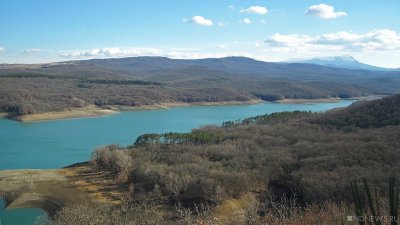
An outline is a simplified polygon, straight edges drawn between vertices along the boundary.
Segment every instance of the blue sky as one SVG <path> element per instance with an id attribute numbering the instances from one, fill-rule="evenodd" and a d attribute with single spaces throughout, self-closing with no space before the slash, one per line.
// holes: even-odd
<path id="1" fill-rule="evenodd" d="M 145 55 L 158 55 L 176 58 L 191 58 L 220 57 L 234 55 L 246 56 L 266 61 L 280 61 L 290 59 L 337 55 L 351 55 L 363 62 L 386 67 L 400 67 L 400 1 L 396 0 L 376 1 L 360 0 L 315 1 L 311 0 L 282 0 L 260 1 L 244 0 L 240 1 L 216 0 L 113 0 L 35 0 L 0 0 L 0 63 L 29 63 L 59 61 L 75 59 L 134 56 Z"/>

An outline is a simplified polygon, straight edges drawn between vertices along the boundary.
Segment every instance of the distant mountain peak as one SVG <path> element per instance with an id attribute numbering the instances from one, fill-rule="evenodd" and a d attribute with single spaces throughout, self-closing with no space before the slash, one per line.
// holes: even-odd
<path id="1" fill-rule="evenodd" d="M 323 60 L 332 61 L 337 60 L 350 61 L 354 62 L 358 62 L 353 56 L 349 55 L 343 55 L 339 56 L 325 57 L 323 57 L 318 59 Z"/>
<path id="2" fill-rule="evenodd" d="M 336 56 L 338 57 L 345 60 L 353 61 L 357 61 L 353 56 L 349 55 L 344 55 L 340 56 Z"/>
<path id="3" fill-rule="evenodd" d="M 289 62 L 299 62 L 310 61 L 314 60 L 325 61 L 329 62 L 341 60 L 342 61 L 347 61 L 358 62 L 353 56 L 349 55 L 341 55 L 337 56 L 330 56 L 320 57 L 316 57 L 301 59 L 296 59 Z"/>
<path id="4" fill-rule="evenodd" d="M 360 62 L 352 56 L 350 55 L 342 55 L 340 56 L 316 57 L 315 58 L 305 59 L 301 59 L 289 61 L 289 63 L 302 63 L 313 64 L 332 67 L 340 68 L 353 69 L 376 70 L 380 70 L 387 71 L 394 70 L 370 65 L 363 63 Z"/>

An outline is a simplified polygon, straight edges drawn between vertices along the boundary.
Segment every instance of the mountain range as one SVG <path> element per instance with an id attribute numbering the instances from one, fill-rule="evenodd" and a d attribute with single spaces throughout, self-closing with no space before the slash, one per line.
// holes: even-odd
<path id="1" fill-rule="evenodd" d="M 288 61 L 288 63 L 303 63 L 319 65 L 333 67 L 339 68 L 354 69 L 372 70 L 391 71 L 399 71 L 399 69 L 393 69 L 381 67 L 374 66 L 357 61 L 355 58 L 350 55 L 345 55 L 341 56 L 321 57 L 316 58 L 296 60 Z"/>
<path id="2" fill-rule="evenodd" d="M 161 57 L 129 57 L 125 58 L 93 59 L 41 64 L 26 64 L 20 65 L 6 64 L 0 65 L 0 111 L 6 112 L 17 115 L 32 114 L 53 111 L 60 111 L 94 105 L 99 107 L 118 106 L 137 106 L 150 105 L 168 102 L 179 102 L 190 103 L 264 100 L 273 101 L 288 98 L 303 99 L 330 98 L 334 97 L 345 98 L 372 95 L 389 95 L 400 91 L 400 71 L 339 68 L 331 65 L 320 65 L 301 62 L 281 63 L 265 62 L 243 57 L 234 57 L 199 59 L 186 60 Z M 356 60 L 346 59 L 352 62 Z"/>

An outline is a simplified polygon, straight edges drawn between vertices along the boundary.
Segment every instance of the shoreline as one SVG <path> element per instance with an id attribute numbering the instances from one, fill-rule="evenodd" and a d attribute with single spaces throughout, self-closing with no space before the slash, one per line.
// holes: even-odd
<path id="1" fill-rule="evenodd" d="M 90 106 L 85 108 L 73 109 L 60 112 L 51 112 L 35 114 L 31 114 L 22 116 L 13 117 L 9 117 L 10 119 L 15 120 L 21 122 L 30 122 L 47 121 L 54 120 L 67 119 L 78 118 L 93 117 L 104 116 L 114 114 L 118 112 L 108 109 L 104 109 L 96 107 Z"/>
<path id="2" fill-rule="evenodd" d="M 35 122 L 68 119 L 80 118 L 95 117 L 111 115 L 121 112 L 126 111 L 149 110 L 168 109 L 176 107 L 203 106 L 216 106 L 239 105 L 251 105 L 266 102 L 260 99 L 253 99 L 255 100 L 243 101 L 234 101 L 212 102 L 195 102 L 191 103 L 181 102 L 166 102 L 148 105 L 135 106 L 112 105 L 107 108 L 103 108 L 93 105 L 83 108 L 72 109 L 60 112 L 51 112 L 19 116 L 13 117 L 4 112 L 0 112 L 0 118 L 4 117 L 21 122 Z M 282 104 L 304 104 L 327 103 L 332 103 L 344 100 L 371 100 L 386 97 L 381 95 L 375 95 L 373 96 L 369 96 L 346 98 L 330 98 L 308 99 L 290 99 L 290 98 L 273 101 L 271 102 Z"/>
<path id="3" fill-rule="evenodd" d="M 164 109 L 168 109 L 176 107 L 203 106 L 212 106 L 235 105 L 247 105 L 258 104 L 264 102 L 264 101 L 256 99 L 255 100 L 243 101 L 235 101 L 213 102 L 197 102 L 193 103 L 175 102 L 167 102 L 149 105 L 135 106 L 127 106 L 113 105 L 108 108 L 103 108 L 92 105 L 88 107 L 68 110 L 60 112 L 51 112 L 34 114 L 12 117 L 5 113 L 0 114 L 10 119 L 21 122 L 34 122 L 47 121 L 67 119 L 80 118 L 95 117 L 111 115 L 116 114 L 120 112 L 127 111 L 152 110 Z"/>
<path id="4" fill-rule="evenodd" d="M 94 200 L 110 204 L 120 204 L 120 200 L 126 190 L 125 185 L 114 185 L 113 180 L 114 175 L 108 172 L 97 172 L 93 165 L 86 162 L 78 165 L 74 164 L 66 168 L 54 169 L 31 169 L 9 170 L 0 170 L 0 185 L 2 188 L 0 191 L 0 196 L 8 200 L 6 208 L 9 209 L 32 208 L 37 208 L 41 209 L 53 217 L 57 211 L 66 205 L 83 201 Z M 111 189 L 105 190 L 104 186 Z"/>
<path id="5" fill-rule="evenodd" d="M 365 100 L 373 100 L 380 99 L 384 97 L 386 97 L 389 95 L 371 95 L 367 96 L 354 97 L 346 98 L 327 98 L 307 99 L 296 99 L 288 98 L 275 101 L 276 103 L 287 104 L 305 104 L 324 103 L 334 103 L 339 101 L 348 100 L 364 101 Z"/>
<path id="6" fill-rule="evenodd" d="M 147 110 L 168 109 L 169 109 L 177 107 L 181 107 L 200 106 L 214 106 L 235 105 L 247 105 L 258 104 L 266 101 L 255 99 L 254 100 L 244 101 L 232 101 L 210 102 L 195 102 L 191 103 L 181 102 L 166 102 L 149 105 L 135 106 L 111 106 L 111 110 L 118 111 L 126 111 Z"/>
<path id="7" fill-rule="evenodd" d="M 347 100 L 349 99 L 339 98 L 327 98 L 309 99 L 296 99 L 286 98 L 288 99 L 283 99 L 275 101 L 276 103 L 285 104 L 306 104 L 323 103 L 332 103 L 337 102 L 343 100 Z"/>

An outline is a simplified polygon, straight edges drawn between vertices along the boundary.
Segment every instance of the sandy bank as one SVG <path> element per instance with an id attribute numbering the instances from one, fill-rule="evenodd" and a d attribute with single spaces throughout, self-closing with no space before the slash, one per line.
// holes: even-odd
<path id="1" fill-rule="evenodd" d="M 301 104 L 305 104 L 324 103 L 331 103 L 340 101 L 345 100 L 353 100 L 360 101 L 369 100 L 373 100 L 380 99 L 384 97 L 387 97 L 387 95 L 372 95 L 368 96 L 355 97 L 347 98 L 328 98 L 308 99 L 292 99 L 288 98 L 286 99 L 282 99 L 275 102 L 280 103 L 286 104 L 284 103 Z"/>
<path id="2" fill-rule="evenodd" d="M 11 199 L 10 203 L 7 208 L 23 208 L 30 207 L 43 209 L 52 215 L 63 206 L 89 200 L 93 200 L 105 202 L 113 204 L 117 204 L 121 198 L 122 193 L 126 192 L 127 188 L 116 185 L 113 181 L 111 174 L 97 172 L 89 163 L 63 169 L 45 170 L 0 170 L 0 196 L 5 196 Z"/>
<path id="3" fill-rule="evenodd" d="M 2 170 L 0 173 L 0 195 L 5 197 L 10 201 L 7 208 L 40 208 L 52 215 L 64 205 L 68 203 L 71 203 L 77 200 L 80 201 L 87 199 L 86 194 L 69 185 L 68 179 L 59 172 L 59 170 Z"/>
<path id="4" fill-rule="evenodd" d="M 93 106 L 90 107 L 84 108 L 80 108 L 58 112 L 52 112 L 35 114 L 31 114 L 22 116 L 12 117 L 12 119 L 17 120 L 23 122 L 31 122 L 38 121 L 53 120 L 64 119 L 73 118 L 94 117 L 108 115 L 113 114 L 118 112 L 108 109 L 104 109 Z"/>
<path id="5" fill-rule="evenodd" d="M 306 104 L 323 103 L 328 103 L 337 102 L 342 100 L 344 99 L 338 98 L 323 98 L 319 99 L 282 99 L 275 102 L 284 104 L 286 103 L 299 104 Z"/>
<path id="6" fill-rule="evenodd" d="M 172 102 L 168 102 L 149 105 L 137 106 L 110 106 L 106 109 L 94 106 L 95 105 L 84 108 L 80 108 L 68 110 L 60 112 L 52 112 L 35 114 L 31 114 L 22 116 L 12 117 L 10 118 L 22 122 L 32 122 L 49 120 L 53 120 L 75 118 L 93 117 L 109 115 L 117 113 L 121 111 L 148 110 L 167 109 L 175 107 L 198 106 L 208 106 L 231 105 L 239 105 L 258 104 L 264 101 L 258 100 L 251 100 L 249 101 L 237 101 L 215 102 L 198 102 L 194 103 Z"/>
<path id="7" fill-rule="evenodd" d="M 245 105 L 258 104 L 265 101 L 256 99 L 255 100 L 243 101 L 234 101 L 212 102 L 195 102 L 191 103 L 179 102 L 165 102 L 156 104 L 139 106 L 111 106 L 111 109 L 117 111 L 124 111 L 145 110 L 167 109 L 177 107 L 200 106 L 213 106 L 234 105 Z"/>

